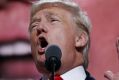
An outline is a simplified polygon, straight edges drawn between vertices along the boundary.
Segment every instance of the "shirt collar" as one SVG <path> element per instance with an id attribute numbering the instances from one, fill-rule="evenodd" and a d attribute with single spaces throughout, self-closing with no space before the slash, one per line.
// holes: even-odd
<path id="1" fill-rule="evenodd" d="M 61 76 L 63 79 L 64 80 L 72 80 L 76 79 L 85 80 L 86 78 L 86 74 L 84 69 L 83 66 L 79 66 L 75 68 L 74 68 L 67 72 L 61 75 Z"/>

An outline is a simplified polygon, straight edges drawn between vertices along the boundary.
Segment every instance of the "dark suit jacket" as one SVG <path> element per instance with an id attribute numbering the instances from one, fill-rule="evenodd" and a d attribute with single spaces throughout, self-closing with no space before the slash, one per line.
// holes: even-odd
<path id="1" fill-rule="evenodd" d="M 90 74 L 88 71 L 85 71 L 87 76 L 85 80 L 95 80 Z"/>

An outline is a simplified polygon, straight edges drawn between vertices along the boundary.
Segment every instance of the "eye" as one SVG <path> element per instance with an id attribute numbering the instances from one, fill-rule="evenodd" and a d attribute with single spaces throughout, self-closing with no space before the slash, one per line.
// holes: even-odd
<path id="1" fill-rule="evenodd" d="M 32 28 L 37 27 L 37 25 L 33 25 L 31 26 Z"/>
<path id="2" fill-rule="evenodd" d="M 53 22 L 60 21 L 58 19 L 52 18 L 51 17 L 50 21 Z"/>
<path id="3" fill-rule="evenodd" d="M 31 29 L 32 29 L 38 26 L 38 23 L 35 23 L 31 24 Z"/>
<path id="4" fill-rule="evenodd" d="M 53 19 L 52 18 L 51 22 L 57 21 L 59 20 Z"/>
<path id="5" fill-rule="evenodd" d="M 29 26 L 29 31 L 30 31 L 34 30 L 37 26 L 38 25 L 33 25 L 31 24 L 30 28 Z"/>

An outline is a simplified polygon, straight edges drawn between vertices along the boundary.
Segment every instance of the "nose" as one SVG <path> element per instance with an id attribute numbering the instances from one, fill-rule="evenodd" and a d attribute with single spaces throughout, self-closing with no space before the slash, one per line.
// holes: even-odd
<path id="1" fill-rule="evenodd" d="M 46 25 L 42 25 L 42 24 L 38 26 L 37 29 L 37 35 L 38 35 L 42 33 L 47 33 L 48 29 L 47 29 Z"/>

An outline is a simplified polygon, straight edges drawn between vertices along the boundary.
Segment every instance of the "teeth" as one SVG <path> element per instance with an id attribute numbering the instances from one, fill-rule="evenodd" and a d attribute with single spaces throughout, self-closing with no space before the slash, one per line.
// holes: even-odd
<path id="1" fill-rule="evenodd" d="M 44 54 L 45 50 L 45 48 L 40 48 L 39 47 L 38 52 L 40 55 Z"/>
<path id="2" fill-rule="evenodd" d="M 45 50 L 45 48 L 41 48 L 41 51 L 44 52 Z"/>

